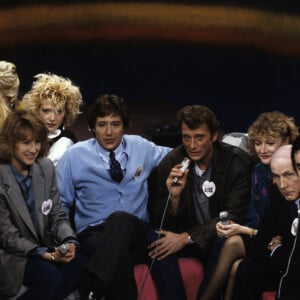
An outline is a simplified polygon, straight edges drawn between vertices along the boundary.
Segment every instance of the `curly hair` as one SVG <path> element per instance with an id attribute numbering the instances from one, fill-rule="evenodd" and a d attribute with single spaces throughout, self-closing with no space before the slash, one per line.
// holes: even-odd
<path id="1" fill-rule="evenodd" d="M 33 82 L 31 90 L 24 95 L 22 100 L 24 109 L 38 113 L 42 100 L 51 100 L 54 105 L 60 107 L 64 106 L 66 111 L 64 120 L 63 124 L 68 127 L 72 125 L 80 112 L 80 107 L 83 102 L 81 93 L 79 87 L 75 86 L 69 78 L 65 78 L 51 73 L 41 73 L 34 76 L 37 79 Z"/>
<path id="2" fill-rule="evenodd" d="M 4 123 L 0 133 L 0 161 L 3 163 L 10 163 L 14 152 L 14 148 L 17 142 L 26 140 L 28 137 L 32 137 L 35 140 L 41 142 L 41 149 L 39 153 L 38 158 L 46 156 L 48 153 L 49 146 L 48 141 L 48 131 L 46 127 L 36 114 L 28 111 L 19 110 L 14 112 L 10 113 Z"/>
<path id="3" fill-rule="evenodd" d="M 261 113 L 253 123 L 252 123 L 248 129 L 249 145 L 251 153 L 255 155 L 255 142 L 257 139 L 262 137 L 267 138 L 281 138 L 282 140 L 287 139 L 289 143 L 292 143 L 299 134 L 298 126 L 297 127 L 293 118 L 281 112 L 277 111 L 267 112 Z"/>
<path id="4" fill-rule="evenodd" d="M 13 63 L 5 61 L 0 61 L 0 92 L 3 97 L 8 97 L 15 98 L 17 97 L 20 83 L 19 78 L 17 73 L 17 69 L 15 65 Z"/>
<path id="5" fill-rule="evenodd" d="M 17 98 L 19 89 L 20 82 L 18 76 L 16 67 L 13 63 L 2 60 L 0 63 L 0 128 L 2 128 L 4 122 L 10 112 L 10 108 L 9 105 L 13 105 Z M 9 102 L 8 98 L 12 98 Z"/>
<path id="6" fill-rule="evenodd" d="M 10 110 L 7 105 L 5 101 L 5 99 L 0 96 L 0 129 L 2 128 L 3 124 L 8 116 L 10 112 Z"/>

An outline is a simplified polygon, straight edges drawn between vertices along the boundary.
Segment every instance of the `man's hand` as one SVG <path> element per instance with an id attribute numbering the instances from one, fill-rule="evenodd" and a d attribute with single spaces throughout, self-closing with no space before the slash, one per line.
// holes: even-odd
<path id="1" fill-rule="evenodd" d="M 270 242 L 268 244 L 267 248 L 271 253 L 277 246 L 282 244 L 282 237 L 278 235 L 279 236 L 274 236 Z"/>
<path id="2" fill-rule="evenodd" d="M 150 244 L 148 247 L 150 249 L 149 253 L 148 253 L 150 257 L 154 258 L 154 257 L 159 260 L 161 260 L 172 254 L 177 252 L 183 248 L 184 246 L 188 244 L 188 233 L 185 232 L 180 234 L 175 233 L 168 231 L 162 230 L 160 231 L 156 231 L 156 233 L 160 235 L 160 238 Z"/>
<path id="3" fill-rule="evenodd" d="M 178 164 L 172 168 L 168 177 L 166 181 L 166 185 L 168 190 L 170 194 L 170 208 L 171 214 L 175 216 L 177 214 L 179 202 L 180 200 L 180 196 L 185 186 L 187 179 L 187 175 L 190 169 L 186 169 L 183 173 L 179 170 L 182 166 L 182 164 Z M 177 177 L 178 179 L 175 184 L 174 182 L 174 178 Z"/>
<path id="4" fill-rule="evenodd" d="M 189 169 L 186 169 L 182 174 L 182 171 L 180 170 L 182 166 L 182 164 L 177 164 L 172 168 L 166 181 L 166 184 L 169 191 L 171 193 L 176 197 L 180 196 L 181 193 L 185 186 L 188 172 L 189 172 Z M 175 177 L 179 179 L 174 184 L 174 179 Z"/>

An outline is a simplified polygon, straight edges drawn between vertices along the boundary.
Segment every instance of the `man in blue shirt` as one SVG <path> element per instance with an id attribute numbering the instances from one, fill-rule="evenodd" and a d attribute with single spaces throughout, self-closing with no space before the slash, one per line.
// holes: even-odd
<path id="1" fill-rule="evenodd" d="M 90 129 L 95 137 L 82 142 L 79 142 L 68 150 L 62 158 L 57 167 L 57 177 L 63 205 L 67 210 L 74 209 L 74 223 L 81 246 L 81 251 L 89 257 L 87 265 L 88 276 L 86 277 L 96 298 L 100 299 L 104 294 L 108 299 L 136 299 L 137 294 L 133 270 L 134 264 L 144 257 L 146 246 L 145 237 L 148 226 L 148 215 L 147 211 L 148 197 L 148 187 L 147 180 L 151 172 L 171 149 L 167 147 L 158 146 L 140 136 L 124 134 L 124 130 L 130 124 L 124 100 L 116 95 L 101 95 L 91 108 L 88 123 Z M 84 289 L 81 289 L 82 298 L 86 297 Z"/>

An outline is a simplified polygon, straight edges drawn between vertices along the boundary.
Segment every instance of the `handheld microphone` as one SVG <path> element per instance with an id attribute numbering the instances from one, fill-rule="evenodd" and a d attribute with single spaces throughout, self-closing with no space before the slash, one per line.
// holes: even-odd
<path id="1" fill-rule="evenodd" d="M 58 248 L 58 252 L 59 251 L 61 255 L 64 255 L 68 252 L 69 248 L 69 244 L 65 243 L 61 244 Z"/>
<path id="2" fill-rule="evenodd" d="M 182 167 L 181 166 L 180 170 L 183 174 L 185 170 L 189 167 L 190 161 L 189 159 L 185 158 L 184 159 L 181 163 Z M 173 184 L 176 184 L 179 178 L 180 177 L 176 176 L 173 179 Z"/>
<path id="3" fill-rule="evenodd" d="M 229 224 L 228 215 L 228 211 L 222 211 L 219 213 L 219 218 L 221 223 L 223 224 L 221 225 L 227 225 Z"/>

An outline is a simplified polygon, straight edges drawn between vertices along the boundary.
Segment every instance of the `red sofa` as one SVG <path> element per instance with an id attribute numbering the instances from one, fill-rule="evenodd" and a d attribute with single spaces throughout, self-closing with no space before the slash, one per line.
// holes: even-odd
<path id="1" fill-rule="evenodd" d="M 276 292 L 274 291 L 268 291 L 264 292 L 262 296 L 262 300 L 275 300 L 276 294 Z"/>
<path id="2" fill-rule="evenodd" d="M 187 300 L 196 300 L 198 290 L 200 286 L 204 274 L 202 264 L 198 260 L 191 258 L 179 258 L 179 264 L 185 286 L 187 295 Z M 159 300 L 156 288 L 148 271 L 148 268 L 146 264 L 138 264 L 134 269 L 138 292 L 138 300 Z"/>
<path id="3" fill-rule="evenodd" d="M 187 300 L 196 300 L 199 287 L 203 278 L 204 272 L 202 264 L 198 260 L 191 258 L 179 258 L 179 264 L 187 294 Z M 159 300 L 158 294 L 156 288 L 154 284 L 151 276 L 148 271 L 148 268 L 146 264 L 140 264 L 135 267 L 134 272 L 137 285 L 138 293 L 138 300 Z M 275 291 L 267 291 L 262 294 L 262 300 L 275 300 Z"/>

